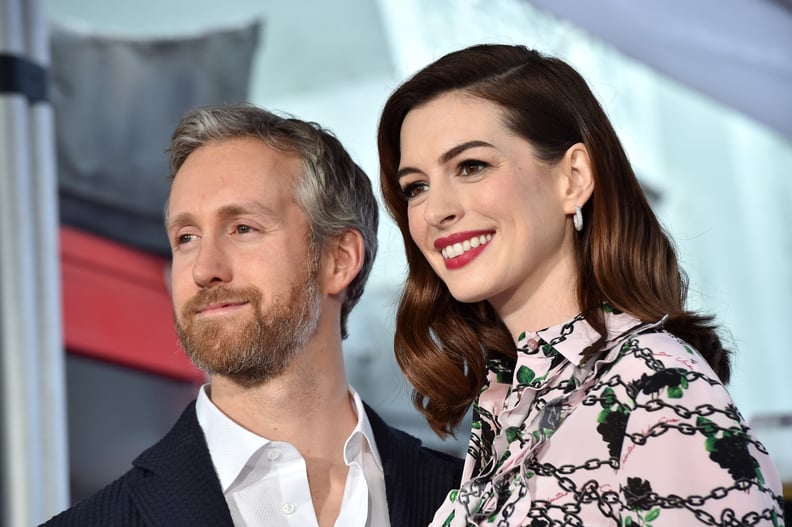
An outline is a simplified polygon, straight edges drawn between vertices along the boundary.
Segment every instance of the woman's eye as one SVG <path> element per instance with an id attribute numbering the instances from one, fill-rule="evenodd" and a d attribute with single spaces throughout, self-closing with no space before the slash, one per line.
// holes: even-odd
<path id="1" fill-rule="evenodd" d="M 406 185 L 402 188 L 401 192 L 407 199 L 411 199 L 426 191 L 429 185 L 424 182 L 415 182 Z"/>
<path id="2" fill-rule="evenodd" d="M 472 176 L 479 175 L 483 170 L 489 166 L 487 163 L 481 161 L 475 160 L 467 160 L 460 163 L 458 170 L 460 175 L 465 176 Z"/>

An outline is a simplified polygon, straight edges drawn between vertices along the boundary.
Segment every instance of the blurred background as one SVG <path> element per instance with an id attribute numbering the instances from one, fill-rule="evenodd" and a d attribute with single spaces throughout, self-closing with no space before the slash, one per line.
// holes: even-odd
<path id="1" fill-rule="evenodd" d="M 521 43 L 567 60 L 585 76 L 614 123 L 658 215 L 675 240 L 690 281 L 690 307 L 716 314 L 735 353 L 731 392 L 744 416 L 751 420 L 788 481 L 792 480 L 790 452 L 792 351 L 786 337 L 792 303 L 792 8 L 790 0 L 623 1 L 547 0 L 225 0 L 139 0 L 131 3 L 96 0 L 0 0 L 0 349 L 2 384 L 0 435 L 0 527 L 37 524 L 119 476 L 142 450 L 161 438 L 204 380 L 178 349 L 167 287 L 169 253 L 161 220 L 168 185 L 165 149 L 178 118 L 192 106 L 244 100 L 321 124 L 334 132 L 377 184 L 376 125 L 384 101 L 401 80 L 444 53 L 480 42 Z M 408 402 L 410 390 L 392 357 L 393 314 L 405 270 L 401 236 L 383 210 L 378 258 L 362 301 L 352 314 L 345 349 L 350 382 L 389 423 L 422 438 L 430 446 L 462 455 L 467 441 L 466 423 L 455 439 L 441 443 Z"/>

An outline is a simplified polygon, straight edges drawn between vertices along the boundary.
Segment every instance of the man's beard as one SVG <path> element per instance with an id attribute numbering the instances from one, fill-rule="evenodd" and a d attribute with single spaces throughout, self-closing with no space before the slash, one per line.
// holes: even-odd
<path id="1" fill-rule="evenodd" d="M 295 281 L 286 295 L 273 297 L 265 313 L 261 310 L 261 291 L 253 287 L 240 289 L 214 288 L 200 290 L 182 309 L 181 317 L 175 316 L 177 330 L 182 347 L 195 365 L 208 374 L 225 376 L 244 386 L 260 385 L 282 373 L 305 346 L 317 328 L 321 308 L 317 282 L 318 278 L 318 261 L 307 263 L 303 276 Z M 205 306 L 225 301 L 248 302 L 254 312 L 241 328 L 237 321 L 219 320 L 196 320 L 196 313 Z"/>

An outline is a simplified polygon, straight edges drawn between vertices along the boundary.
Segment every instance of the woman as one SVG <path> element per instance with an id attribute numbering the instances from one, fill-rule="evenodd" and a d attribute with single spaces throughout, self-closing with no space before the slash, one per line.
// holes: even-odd
<path id="1" fill-rule="evenodd" d="M 384 201 L 404 235 L 409 273 L 398 311 L 395 345 L 398 362 L 414 387 L 413 401 L 439 436 L 451 433 L 473 403 L 473 426 L 461 489 L 450 494 L 432 524 L 438 526 L 500 525 L 782 525 L 779 477 L 765 449 L 753 436 L 723 385 L 730 379 L 729 353 L 723 349 L 712 319 L 685 310 L 686 282 L 672 245 L 649 206 L 611 124 L 581 76 L 563 62 L 520 46 L 480 45 L 446 55 L 413 76 L 393 93 L 384 107 L 378 134 Z"/>

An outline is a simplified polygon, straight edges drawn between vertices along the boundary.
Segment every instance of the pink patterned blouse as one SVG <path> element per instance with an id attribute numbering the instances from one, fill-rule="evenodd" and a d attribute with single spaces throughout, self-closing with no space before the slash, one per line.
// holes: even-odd
<path id="1" fill-rule="evenodd" d="M 780 478 L 763 445 L 753 436 L 721 381 L 697 351 L 662 329 L 662 321 L 651 325 L 606 308 L 608 342 L 596 358 L 581 366 L 579 353 L 599 337 L 580 315 L 565 324 L 519 337 L 516 365 L 503 360 L 489 361 L 487 382 L 474 406 L 473 426 L 461 488 L 451 492 L 433 520 L 432 527 L 513 526 L 614 526 L 763 525 L 782 526 L 783 520 Z"/>

